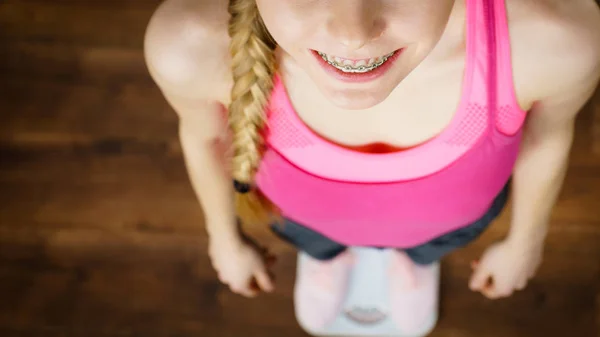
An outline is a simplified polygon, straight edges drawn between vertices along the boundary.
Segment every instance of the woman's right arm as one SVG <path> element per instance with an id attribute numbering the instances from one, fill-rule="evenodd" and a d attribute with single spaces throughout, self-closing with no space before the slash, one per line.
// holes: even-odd
<path id="1" fill-rule="evenodd" d="M 201 5 L 207 1 L 165 1 L 157 10 L 148 24 L 144 45 L 145 59 L 150 74 L 168 102 L 179 117 L 179 136 L 189 177 L 204 213 L 207 230 L 212 239 L 222 237 L 232 240 L 238 240 L 233 199 L 232 181 L 224 166 L 224 149 L 228 146 L 227 141 L 226 110 L 221 102 L 228 95 L 228 60 L 226 40 L 227 36 L 217 36 L 215 23 L 203 22 L 211 8 Z"/>
<path id="2" fill-rule="evenodd" d="M 244 241 L 238 229 L 234 205 L 234 193 L 232 179 L 228 169 L 226 150 L 230 147 L 224 102 L 228 100 L 231 77 L 229 73 L 228 37 L 226 29 L 227 13 L 211 8 L 217 1 L 197 1 L 167 0 L 155 13 L 148 26 L 145 42 L 145 57 L 149 72 L 167 100 L 179 117 L 179 136 L 189 177 L 204 214 L 206 227 L 209 237 L 209 254 L 220 279 L 235 292 L 247 296 L 255 296 L 259 288 L 266 291 L 272 290 L 273 285 L 265 264 L 264 255 Z M 216 20 L 220 15 L 224 16 L 220 20 Z"/>

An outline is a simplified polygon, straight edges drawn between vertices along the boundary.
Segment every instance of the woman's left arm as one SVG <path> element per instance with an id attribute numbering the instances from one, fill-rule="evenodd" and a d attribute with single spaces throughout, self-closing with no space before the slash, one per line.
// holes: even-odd
<path id="1" fill-rule="evenodd" d="M 535 273 L 542 259 L 543 248 L 552 211 L 560 193 L 567 170 L 569 155 L 575 130 L 575 120 L 579 112 L 593 94 L 600 78 L 600 34 L 593 34 L 599 39 L 581 48 L 582 52 L 560 69 L 554 69 L 551 80 L 540 83 L 540 93 L 528 115 L 525 125 L 521 148 L 513 174 L 512 187 L 512 214 L 510 231 L 506 239 L 489 247 L 484 253 L 480 261 L 474 265 L 474 272 L 470 281 L 470 288 L 483 294 L 489 298 L 498 298 L 510 296 L 515 290 L 523 289 L 529 280 Z"/>
<path id="2" fill-rule="evenodd" d="M 596 75 L 586 83 L 561 97 L 554 97 L 537 103 L 530 112 L 524 128 L 524 133 L 520 153 L 514 170 L 512 182 L 512 211 L 511 226 L 508 239 L 512 241 L 530 245 L 542 243 L 545 239 L 552 210 L 557 200 L 562 187 L 567 170 L 570 151 L 575 130 L 575 120 L 578 113 L 594 92 L 597 84 L 598 76 Z"/>
<path id="3" fill-rule="evenodd" d="M 569 154 L 574 133 L 575 118 L 578 112 L 591 96 L 597 83 L 597 75 L 595 80 L 563 97 L 557 97 L 539 102 L 531 111 L 525 126 L 521 150 L 514 170 L 512 184 L 512 207 L 510 231 L 506 239 L 488 248 L 476 266 L 470 282 L 471 290 L 482 292 L 487 298 L 498 298 L 510 296 L 515 290 L 521 290 L 534 275 L 541 261 L 544 243 L 552 210 L 560 193 L 567 170 Z"/>

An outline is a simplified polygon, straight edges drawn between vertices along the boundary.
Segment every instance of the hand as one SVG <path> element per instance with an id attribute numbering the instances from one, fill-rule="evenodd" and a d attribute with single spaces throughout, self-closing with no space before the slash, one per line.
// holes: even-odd
<path id="1" fill-rule="evenodd" d="M 274 290 L 273 278 L 267 268 L 271 267 L 275 260 L 274 256 L 268 254 L 265 249 L 261 249 L 250 241 L 240 240 L 227 240 L 211 239 L 209 246 L 209 253 L 213 266 L 216 270 L 220 281 L 228 285 L 233 292 L 248 297 L 255 297 L 261 291 L 270 292 Z"/>
<path id="2" fill-rule="evenodd" d="M 543 244 L 544 243 L 506 240 L 495 244 L 488 248 L 484 253 L 480 262 L 474 262 L 472 266 L 474 270 L 469 286 L 474 291 L 479 291 L 485 296 L 491 299 L 496 299 L 511 296 L 515 290 L 521 290 L 525 288 L 529 279 L 533 277 L 542 260 Z"/>

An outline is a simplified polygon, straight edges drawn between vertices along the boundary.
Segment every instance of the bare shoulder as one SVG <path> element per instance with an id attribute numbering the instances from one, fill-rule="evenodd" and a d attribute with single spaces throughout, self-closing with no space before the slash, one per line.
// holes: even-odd
<path id="1" fill-rule="evenodd" d="M 150 74 L 157 84 L 167 95 L 191 99 L 212 99 L 223 102 L 228 99 L 230 84 L 229 55 L 228 50 L 229 38 L 227 32 L 227 28 L 229 16 L 227 10 L 227 0 L 165 0 L 157 9 L 150 20 L 146 32 L 144 43 L 144 50 L 145 58 Z"/>
<path id="2" fill-rule="evenodd" d="M 513 61 L 515 84 L 520 101 L 535 102 L 551 96 L 568 92 L 585 91 L 596 85 L 600 76 L 600 8 L 594 0 L 508 0 L 507 4 Z"/>

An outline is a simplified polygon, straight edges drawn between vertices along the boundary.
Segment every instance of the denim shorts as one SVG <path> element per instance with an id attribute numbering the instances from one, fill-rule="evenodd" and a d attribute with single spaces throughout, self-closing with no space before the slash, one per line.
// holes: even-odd
<path id="1" fill-rule="evenodd" d="M 510 180 L 493 202 L 491 206 L 483 216 L 474 222 L 458 229 L 440 236 L 417 246 L 403 249 L 414 262 L 420 264 L 425 265 L 438 261 L 446 255 L 453 251 L 466 245 L 478 238 L 484 231 L 503 210 L 507 202 L 510 186 Z M 331 259 L 344 251 L 347 247 L 311 229 L 287 219 L 283 223 L 279 223 L 270 227 L 277 236 L 293 245 L 298 249 L 318 260 L 326 260 Z M 390 248 L 388 247 L 374 247 L 377 248 Z"/>

